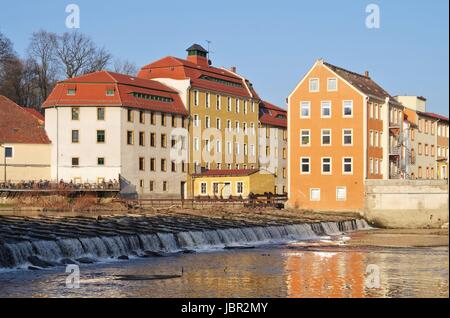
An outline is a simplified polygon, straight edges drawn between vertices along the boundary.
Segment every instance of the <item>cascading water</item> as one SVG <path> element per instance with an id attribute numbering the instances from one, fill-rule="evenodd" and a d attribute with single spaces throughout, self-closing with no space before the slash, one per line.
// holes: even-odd
<path id="1" fill-rule="evenodd" d="M 139 235 L 83 237 L 76 239 L 66 239 L 31 241 L 0 244 L 0 268 L 15 268 L 28 266 L 30 257 L 35 256 L 50 262 L 60 262 L 64 259 L 79 259 L 83 257 L 89 257 L 99 259 L 115 258 L 124 255 L 143 255 L 148 252 L 160 252 L 171 253 L 186 250 L 219 249 L 227 246 L 246 245 L 278 244 L 297 241 L 317 239 L 324 235 L 331 236 L 353 231 L 366 229 L 370 228 L 365 220 L 352 220 L 350 221 L 296 224 L 279 226 L 234 228 L 213 230 L 193 231 L 174 233 L 162 233 Z"/>

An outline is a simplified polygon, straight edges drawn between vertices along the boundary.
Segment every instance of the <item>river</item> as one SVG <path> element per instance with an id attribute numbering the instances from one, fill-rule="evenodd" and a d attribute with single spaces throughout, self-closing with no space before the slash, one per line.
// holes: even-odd
<path id="1" fill-rule="evenodd" d="M 65 268 L 61 267 L 38 271 L 20 270 L 0 272 L 0 297 L 193 297 L 290 297 L 294 298 L 307 297 L 386 297 L 390 298 L 405 297 L 449 297 L 449 265 L 448 246 L 408 247 L 364 246 L 351 243 L 355 236 L 364 241 L 371 240 L 371 231 L 349 235 L 350 239 L 343 236 L 336 237 L 331 240 L 309 241 L 298 244 L 271 246 L 261 246 L 255 249 L 206 252 L 169 257 L 139 258 L 128 261 L 118 261 L 82 266 L 80 270 L 80 288 L 67 288 Z M 182 277 L 164 280 L 117 280 L 118 275 L 137 275 L 142 276 L 156 274 L 178 274 Z M 365 272 L 372 268 L 371 275 Z"/>

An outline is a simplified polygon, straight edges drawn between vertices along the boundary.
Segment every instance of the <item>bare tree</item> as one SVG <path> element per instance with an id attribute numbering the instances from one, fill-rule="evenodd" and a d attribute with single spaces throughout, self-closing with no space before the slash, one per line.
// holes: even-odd
<path id="1" fill-rule="evenodd" d="M 58 37 L 58 42 L 56 52 L 59 59 L 63 67 L 65 75 L 69 78 L 72 78 L 84 74 L 104 69 L 109 63 L 111 59 L 111 55 L 103 48 L 97 48 L 93 41 L 87 36 L 81 33 L 75 32 L 70 33 L 65 33 L 61 36 Z"/>
<path id="2" fill-rule="evenodd" d="M 40 94 L 39 103 L 40 104 L 48 97 L 57 79 L 58 67 L 58 62 L 56 58 L 57 35 L 56 34 L 44 31 L 38 31 L 40 32 L 33 33 L 28 51 L 30 61 L 33 61 L 29 65 L 35 73 L 37 77 Z"/>
<path id="3" fill-rule="evenodd" d="M 4 62 L 8 59 L 15 56 L 12 43 L 8 38 L 1 33 L 0 34 L 0 68 Z"/>
<path id="4" fill-rule="evenodd" d="M 136 64 L 127 60 L 116 59 L 114 63 L 114 67 L 113 70 L 114 72 L 133 76 L 136 76 L 138 69 L 136 65 Z"/>

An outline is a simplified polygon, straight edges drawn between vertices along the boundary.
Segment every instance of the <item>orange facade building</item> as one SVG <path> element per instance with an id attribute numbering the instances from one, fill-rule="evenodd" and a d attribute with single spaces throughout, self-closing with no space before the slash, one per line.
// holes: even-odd
<path id="1" fill-rule="evenodd" d="M 405 174 L 405 159 L 408 151 L 401 141 L 405 133 L 404 124 L 403 106 L 370 78 L 368 73 L 361 75 L 327 63 L 319 59 L 300 82 L 288 98 L 288 139 L 289 143 L 288 178 L 289 205 L 297 208 L 319 210 L 348 211 L 362 211 L 364 207 L 365 179 L 377 179 L 400 178 Z"/>

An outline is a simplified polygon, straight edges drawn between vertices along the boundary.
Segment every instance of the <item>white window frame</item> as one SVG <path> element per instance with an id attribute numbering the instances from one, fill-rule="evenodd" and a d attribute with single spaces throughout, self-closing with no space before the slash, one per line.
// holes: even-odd
<path id="1" fill-rule="evenodd" d="M 205 106 L 206 108 L 210 108 L 211 106 L 211 94 L 208 92 L 206 92 L 205 95 Z"/>
<path id="2" fill-rule="evenodd" d="M 221 148 L 222 148 L 221 144 L 221 140 L 216 140 L 216 150 L 215 148 L 216 153 L 221 153 Z"/>
<path id="3" fill-rule="evenodd" d="M 194 106 L 199 106 L 199 92 L 198 90 L 194 90 Z"/>
<path id="4" fill-rule="evenodd" d="M 244 193 L 244 182 L 242 181 L 236 181 L 236 194 L 240 194 L 239 195 Z M 241 185 L 241 191 L 239 191 L 239 185 Z"/>
<path id="5" fill-rule="evenodd" d="M 199 127 L 200 125 L 200 118 L 198 114 L 194 114 L 193 116 L 194 120 L 194 127 Z"/>
<path id="6" fill-rule="evenodd" d="M 345 118 L 353 118 L 354 109 L 353 100 L 344 100 L 342 103 L 342 117 Z M 346 103 L 350 103 L 351 105 L 351 115 L 346 115 L 345 112 L 346 107 L 347 109 Z"/>
<path id="7" fill-rule="evenodd" d="M 324 175 L 332 175 L 332 157 L 321 157 L 321 174 Z M 325 172 L 323 168 L 324 166 L 324 159 L 328 159 L 331 161 L 329 162 L 330 168 L 330 172 Z"/>
<path id="8" fill-rule="evenodd" d="M 216 118 L 216 128 L 220 130 L 221 130 L 221 118 L 217 117 L 219 118 Z"/>
<path id="9" fill-rule="evenodd" d="M 227 111 L 230 112 L 232 111 L 232 99 L 231 97 L 227 97 Z"/>
<path id="10" fill-rule="evenodd" d="M 347 187 L 345 186 L 337 186 L 336 189 L 336 201 L 338 201 L 342 202 L 347 201 Z M 338 194 L 340 189 L 345 191 L 345 197 L 343 198 L 339 198 Z"/>
<path id="11" fill-rule="evenodd" d="M 311 173 L 311 158 L 309 157 L 300 157 L 300 173 L 303 175 L 310 175 Z M 304 172 L 303 169 L 303 159 L 308 159 L 308 165 L 309 169 L 308 169 L 309 171 L 308 172 Z"/>
<path id="12" fill-rule="evenodd" d="M 211 123 L 210 116 L 206 115 L 205 118 L 205 129 L 211 128 Z"/>
<path id="13" fill-rule="evenodd" d="M 330 128 L 323 128 L 325 129 L 321 129 L 321 146 L 325 147 L 329 147 L 332 146 L 332 129 Z M 329 136 L 330 138 L 330 142 L 329 144 L 325 144 L 323 143 L 324 131 L 328 131 L 330 132 Z"/>
<path id="14" fill-rule="evenodd" d="M 309 92 L 311 93 L 315 93 L 320 92 L 320 79 L 318 78 L 310 78 L 309 81 Z M 317 90 L 313 90 L 311 89 L 311 85 L 313 81 L 317 81 Z"/>
<path id="15" fill-rule="evenodd" d="M 221 95 L 217 94 L 216 97 L 216 108 L 217 110 L 221 110 Z"/>
<path id="16" fill-rule="evenodd" d="M 327 78 L 327 91 L 330 92 L 334 92 L 338 91 L 338 79 L 335 77 L 331 78 Z M 335 89 L 330 89 L 330 80 L 334 80 L 336 83 Z"/>
<path id="17" fill-rule="evenodd" d="M 342 175 L 353 175 L 354 168 L 353 167 L 354 162 L 353 157 L 342 157 Z M 345 170 L 345 166 L 346 164 L 350 164 L 351 166 L 351 172 L 346 172 Z M 351 161 L 350 163 L 346 163 L 345 161 L 346 159 L 350 159 Z"/>
<path id="18" fill-rule="evenodd" d="M 310 201 L 318 202 L 321 201 L 321 189 L 319 188 L 310 188 Z M 318 198 L 314 199 L 313 198 L 313 191 L 318 191 Z"/>
<path id="19" fill-rule="evenodd" d="M 309 101 L 301 101 L 300 104 L 300 118 L 303 119 L 307 119 L 311 118 L 311 102 Z M 303 106 L 307 106 L 308 112 L 308 116 L 304 116 L 303 113 Z"/>
<path id="20" fill-rule="evenodd" d="M 207 194 L 207 182 L 201 182 L 200 185 L 200 193 L 203 195 Z M 203 186 L 205 190 L 204 192 L 203 190 Z"/>
<path id="21" fill-rule="evenodd" d="M 194 150 L 196 151 L 200 151 L 200 144 L 199 139 L 200 138 L 196 137 L 194 139 Z"/>
<path id="22" fill-rule="evenodd" d="M 310 147 L 311 145 L 311 130 L 309 129 L 301 129 L 300 132 L 300 147 Z M 302 133 L 304 132 L 308 132 L 308 138 L 309 136 L 308 141 L 309 141 L 308 144 L 303 144 L 303 135 Z"/>
<path id="23" fill-rule="evenodd" d="M 353 146 L 354 143 L 353 130 L 352 128 L 343 128 L 342 131 L 342 145 L 346 147 L 350 147 Z M 346 130 L 350 130 L 351 132 L 351 142 L 352 140 L 351 144 L 345 144 L 345 136 L 346 136 L 345 132 Z"/>
<path id="24" fill-rule="evenodd" d="M 323 100 L 325 101 L 321 101 L 320 116 L 320 118 L 331 118 L 332 116 L 332 102 L 329 100 Z M 324 108 L 325 110 L 324 104 L 327 104 L 325 103 L 329 104 L 329 110 L 330 114 L 329 115 L 325 115 L 323 114 Z"/>

